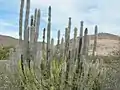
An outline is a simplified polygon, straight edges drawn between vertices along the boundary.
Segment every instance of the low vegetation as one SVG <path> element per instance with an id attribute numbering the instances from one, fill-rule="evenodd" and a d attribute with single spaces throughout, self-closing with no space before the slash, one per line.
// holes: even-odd
<path id="1" fill-rule="evenodd" d="M 15 54 L 10 61 L 11 61 L 10 66 L 4 65 L 6 66 L 0 65 L 5 69 L 1 69 L 0 76 L 0 90 L 111 90 L 109 89 L 115 90 L 119 90 L 120 79 L 118 79 L 120 75 L 119 74 L 120 64 L 116 56 L 101 57 L 96 55 L 97 35 L 98 29 L 96 25 L 95 28 L 94 42 L 92 55 L 88 55 L 88 48 L 89 44 L 88 29 L 83 30 L 83 21 L 81 21 L 79 40 L 79 44 L 77 47 L 77 32 L 78 30 L 75 26 L 74 31 L 74 41 L 72 48 L 70 48 L 70 44 L 71 22 L 71 17 L 69 17 L 68 25 L 65 29 L 65 37 L 60 38 L 60 29 L 58 32 L 58 38 L 56 47 L 54 44 L 54 39 L 52 38 L 51 40 L 51 6 L 49 6 L 48 13 L 48 21 L 47 28 L 43 28 L 43 35 L 42 50 L 39 51 L 37 48 L 37 43 L 39 34 L 40 16 L 40 9 L 35 9 L 35 12 L 33 16 L 32 14 L 30 19 L 29 20 L 30 10 L 30 0 L 26 0 L 27 2 L 25 20 L 25 25 L 22 25 L 23 19 L 24 0 L 21 0 L 20 10 L 19 33 L 19 48 L 16 48 L 16 51 L 12 54 Z M 9 50 L 7 49 L 1 48 L 1 51 L 5 53 L 1 55 L 2 59 L 8 57 Z M 47 45 L 45 45 L 45 39 L 47 39 Z M 24 39 L 22 39 L 23 35 L 22 34 L 24 31 Z M 24 26 L 24 30 L 23 32 L 22 26 Z M 46 29 L 47 31 L 47 36 L 45 36 L 46 34 Z M 116 63 L 112 62 L 116 60 Z M 29 26 L 29 22 L 30 20 L 30 24 Z M 83 34 L 84 31 L 84 36 Z"/>

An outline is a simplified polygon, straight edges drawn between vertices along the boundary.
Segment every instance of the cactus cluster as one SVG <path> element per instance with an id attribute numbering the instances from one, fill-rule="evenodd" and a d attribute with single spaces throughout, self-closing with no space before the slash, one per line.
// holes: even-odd
<path id="1" fill-rule="evenodd" d="M 48 23 L 46 28 L 44 27 L 43 31 L 43 35 L 42 50 L 41 48 L 42 54 L 42 58 L 39 60 L 40 64 L 39 72 L 34 72 L 35 84 L 37 81 L 38 85 L 38 86 L 35 85 L 36 88 L 40 87 L 40 90 L 46 90 L 45 88 L 52 90 L 82 90 L 85 88 L 83 84 L 81 83 L 88 84 L 89 82 L 89 76 L 86 76 L 85 75 L 85 71 L 86 67 L 83 65 L 88 63 L 88 61 L 86 60 L 89 54 L 88 49 L 89 43 L 88 30 L 86 27 L 85 31 L 83 28 L 83 21 L 80 22 L 80 31 L 76 26 L 74 29 L 74 37 L 72 45 L 71 43 L 70 34 L 72 29 L 71 28 L 72 23 L 71 22 L 72 18 L 70 16 L 68 21 L 68 25 L 65 29 L 65 38 L 61 38 L 60 31 L 59 29 L 58 32 L 58 38 L 56 47 L 54 44 L 54 40 L 55 39 L 51 38 L 51 6 L 49 6 L 48 11 Z M 22 35 L 23 29 L 22 31 L 23 14 L 24 0 L 21 0 L 20 16 L 19 25 L 19 37 L 20 43 L 19 43 L 21 51 L 22 51 L 21 54 L 22 64 L 23 62 L 25 66 L 27 62 L 28 67 L 29 65 L 29 69 L 31 68 L 30 63 L 31 60 L 35 63 L 37 59 L 37 53 L 38 51 L 37 46 L 39 35 L 40 15 L 41 15 L 40 11 L 41 10 L 36 8 L 34 13 L 35 14 L 30 16 L 30 0 L 25 0 L 27 1 L 25 18 L 24 25 L 24 34 L 23 43 L 22 40 Z M 97 26 L 95 26 L 95 35 L 93 52 L 93 56 L 95 56 L 97 41 Z M 77 38 L 77 34 L 78 30 L 80 32 L 79 39 Z M 84 78 L 88 77 L 87 78 L 88 81 L 84 81 L 83 77 Z M 46 45 L 45 40 L 47 37 L 47 43 Z M 89 71 L 91 70 L 88 70 L 88 71 L 87 75 L 89 75 Z M 47 36 L 45 36 L 46 34 L 45 34 L 47 30 Z M 93 90 L 91 89 L 84 89 L 87 90 Z M 88 69 L 90 68 L 88 66 L 87 70 Z M 24 71 L 24 68 L 21 69 Z M 84 32 L 84 36 L 83 33 L 83 31 Z M 30 20 L 30 25 L 29 23 Z"/>
<path id="2" fill-rule="evenodd" d="M 37 10 L 36 8 L 35 11 L 34 15 L 30 15 L 30 0 L 26 0 L 26 10 L 25 15 L 24 26 L 24 30 L 23 27 L 23 19 L 24 15 L 23 17 L 24 11 L 23 13 L 24 9 L 24 5 L 25 1 L 23 0 L 21 0 L 20 14 L 19 23 L 19 45 L 20 49 L 21 53 L 20 51 L 20 56 L 23 55 L 24 60 L 24 64 L 27 60 L 27 62 L 31 62 L 29 61 L 32 60 L 34 61 L 36 57 L 37 51 L 37 43 L 39 34 L 40 18 L 40 9 Z"/>

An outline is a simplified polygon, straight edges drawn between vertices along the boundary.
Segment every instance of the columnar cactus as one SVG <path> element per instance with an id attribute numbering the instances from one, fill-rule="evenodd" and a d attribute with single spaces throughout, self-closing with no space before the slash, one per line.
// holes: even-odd
<path id="1" fill-rule="evenodd" d="M 42 48 L 44 52 L 45 50 L 45 35 L 46 29 L 44 27 L 43 32 L 43 37 Z"/>
<path id="2" fill-rule="evenodd" d="M 78 59 L 80 59 L 80 54 L 82 54 L 82 50 L 83 42 L 83 21 L 81 21 L 80 34 L 79 38 L 79 42 L 78 55 Z"/>
<path id="3" fill-rule="evenodd" d="M 27 0 L 26 3 L 27 4 L 26 7 L 26 11 L 24 24 L 24 30 L 27 30 L 29 22 L 29 18 L 30 10 L 30 0 Z"/>
<path id="4" fill-rule="evenodd" d="M 69 44 L 68 42 L 68 48 L 70 45 L 69 46 L 70 43 L 70 39 L 71 27 L 71 17 L 69 17 L 68 28 L 68 40 Z"/>
<path id="5" fill-rule="evenodd" d="M 94 41 L 93 52 L 93 56 L 97 55 L 96 54 L 96 50 L 97 42 L 97 31 L 98 33 L 97 24 L 95 27 L 95 32 Z"/>
<path id="6" fill-rule="evenodd" d="M 29 60 L 29 56 L 30 58 L 28 51 L 29 53 L 29 28 L 28 26 L 27 30 L 24 31 L 25 36 L 24 39 L 24 48 L 25 46 L 24 51 L 24 58 L 25 60 Z"/>
<path id="7" fill-rule="evenodd" d="M 27 56 L 25 53 L 26 53 L 27 45 L 26 45 L 28 42 L 28 36 L 29 38 L 28 34 L 29 36 L 28 32 L 28 28 L 27 30 L 28 26 L 29 20 L 30 6 L 30 0 L 27 0 L 26 4 L 27 3 L 26 7 L 26 11 L 24 24 L 24 57 L 23 55 L 25 61 L 27 59 L 26 55 Z M 27 43 L 26 44 L 26 42 L 27 42 Z"/>
<path id="8" fill-rule="evenodd" d="M 58 36 L 57 45 L 61 44 L 60 43 L 60 29 L 58 32 Z"/>
<path id="9" fill-rule="evenodd" d="M 34 40 L 35 32 L 34 21 L 33 16 L 32 14 L 31 19 L 30 32 L 30 51 L 32 59 L 33 61 L 33 57 L 34 53 L 33 55 L 34 44 Z"/>
<path id="10" fill-rule="evenodd" d="M 35 54 L 34 58 L 36 61 L 37 49 L 37 43 L 39 34 L 39 30 L 40 20 L 40 9 L 39 9 L 36 16 L 37 16 L 36 19 L 35 30 L 34 43 L 35 47 L 34 45 L 34 56 Z M 34 23 L 35 23 L 35 22 L 34 21 Z"/>
<path id="11" fill-rule="evenodd" d="M 60 49 L 61 57 L 63 57 L 64 53 L 64 48 L 65 50 L 64 45 L 64 38 L 62 37 L 61 41 L 61 45 Z"/>
<path id="12" fill-rule="evenodd" d="M 37 9 L 36 7 L 34 14 L 34 26 L 36 26 L 37 14 Z"/>
<path id="13" fill-rule="evenodd" d="M 31 25 L 32 27 L 34 23 L 33 19 L 33 15 L 31 15 L 30 27 Z"/>
<path id="14" fill-rule="evenodd" d="M 47 59 L 49 62 L 50 52 L 50 41 L 51 29 L 51 6 L 49 6 L 48 19 L 47 34 Z"/>
<path id="15" fill-rule="evenodd" d="M 54 39 L 52 37 L 51 42 L 51 61 L 53 59 L 54 51 Z"/>
<path id="16" fill-rule="evenodd" d="M 19 45 L 21 46 L 22 41 L 22 31 L 23 19 L 23 12 L 24 4 L 24 0 L 21 0 L 20 10 L 19 19 Z M 20 50 L 21 48 L 20 46 Z"/>
<path id="17" fill-rule="evenodd" d="M 75 26 L 74 31 L 74 37 L 73 48 L 74 46 L 73 51 L 73 57 L 75 60 L 76 56 L 76 47 L 77 49 L 76 45 L 77 35 L 77 28 Z"/>
<path id="18" fill-rule="evenodd" d="M 88 29 L 86 27 L 84 34 L 84 40 L 83 53 L 81 54 L 86 55 L 87 55 L 87 47 L 88 39 L 87 41 L 88 37 L 87 35 L 88 33 Z"/>
<path id="19" fill-rule="evenodd" d="M 69 48 L 68 45 L 69 41 L 68 40 L 68 28 L 65 28 L 65 56 L 66 56 Z"/>

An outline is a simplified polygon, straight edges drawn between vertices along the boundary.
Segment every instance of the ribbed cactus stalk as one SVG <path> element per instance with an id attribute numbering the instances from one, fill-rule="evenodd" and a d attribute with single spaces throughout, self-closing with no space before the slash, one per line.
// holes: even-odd
<path id="1" fill-rule="evenodd" d="M 68 28 L 68 39 L 69 43 L 68 44 L 68 48 L 70 45 L 69 46 L 70 43 L 70 39 L 71 27 L 71 17 L 69 17 Z"/>
<path id="2" fill-rule="evenodd" d="M 27 0 L 26 3 L 27 4 L 26 7 L 26 11 L 24 24 L 24 30 L 27 30 L 29 22 L 29 18 L 30 8 L 30 0 Z"/>
<path id="3" fill-rule="evenodd" d="M 59 50 L 60 40 L 60 30 L 58 30 L 58 35 L 57 46 L 57 50 Z"/>
<path id="4" fill-rule="evenodd" d="M 31 15 L 30 27 L 31 25 L 32 27 L 34 23 L 33 19 L 33 15 Z"/>
<path id="5" fill-rule="evenodd" d="M 19 19 L 19 41 L 20 49 L 23 49 L 21 48 L 22 38 L 22 31 L 23 19 L 23 14 L 24 4 L 24 0 L 21 0 L 20 10 Z"/>
<path id="6" fill-rule="evenodd" d="M 27 30 L 24 31 L 24 36 L 25 34 L 24 41 L 24 60 L 28 60 L 29 56 L 30 58 L 28 51 L 29 53 L 29 28 L 28 26 Z"/>
<path id="7" fill-rule="evenodd" d="M 39 8 L 37 15 L 37 19 L 36 28 L 37 39 L 38 41 L 39 32 L 40 20 L 40 10 Z"/>
<path id="8" fill-rule="evenodd" d="M 52 37 L 51 42 L 51 61 L 53 59 L 54 53 L 54 39 Z"/>
<path id="9" fill-rule="evenodd" d="M 93 52 L 93 56 L 97 55 L 96 54 L 97 41 L 97 37 L 98 29 L 96 24 L 95 28 L 95 32 L 94 41 Z"/>
<path id="10" fill-rule="evenodd" d="M 87 41 L 88 37 L 87 35 L 88 33 L 88 29 L 86 28 L 84 32 L 84 40 L 83 53 L 81 54 L 86 55 L 87 55 L 88 51 L 87 53 L 87 48 L 88 44 L 87 46 L 88 40 Z"/>
<path id="11" fill-rule="evenodd" d="M 51 30 L 51 6 L 49 6 L 48 19 L 47 34 L 47 59 L 49 62 L 50 52 L 50 42 L 51 38 L 50 40 Z"/>
<path id="12" fill-rule="evenodd" d="M 68 49 L 69 48 L 68 45 L 69 41 L 68 40 L 68 28 L 65 28 L 65 57 L 67 55 Z"/>
<path id="13" fill-rule="evenodd" d="M 76 48 L 77 35 L 77 28 L 75 26 L 74 31 L 74 37 L 73 48 L 74 46 L 73 51 L 73 57 L 75 60 L 76 56 L 76 50 L 77 46 Z"/>
<path id="14" fill-rule="evenodd" d="M 37 17 L 36 18 L 35 31 L 34 44 L 35 45 L 34 48 L 34 56 L 35 54 L 34 58 L 36 61 L 37 49 L 37 44 L 39 33 L 40 20 L 40 10 L 39 8 L 37 15 L 36 14 Z"/>
<path id="15" fill-rule="evenodd" d="M 83 40 L 83 21 L 81 21 L 80 33 L 79 40 L 78 53 L 78 59 L 80 59 L 80 55 L 82 52 Z"/>
<path id="16" fill-rule="evenodd" d="M 30 6 L 30 0 L 27 0 L 26 5 L 27 3 L 26 7 L 26 11 L 24 25 L 24 57 L 23 55 L 25 61 L 27 59 L 26 55 L 26 51 L 27 47 L 26 43 L 29 43 L 27 42 L 28 38 L 28 28 L 27 30 L 28 26 L 29 20 Z"/>
<path id="17" fill-rule="evenodd" d="M 61 57 L 63 57 L 64 53 L 64 38 L 62 37 L 61 41 L 61 45 L 60 49 Z"/>
<path id="18" fill-rule="evenodd" d="M 45 34 L 46 30 L 44 27 L 43 32 L 43 36 L 42 49 L 42 57 L 44 61 L 46 59 L 45 54 L 46 54 L 45 51 L 46 51 L 45 46 L 45 36 L 46 38 Z"/>
<path id="19" fill-rule="evenodd" d="M 45 35 L 46 29 L 44 27 L 43 32 L 43 37 L 42 48 L 44 52 L 45 50 Z"/>
<path id="20" fill-rule="evenodd" d="M 37 14 L 37 7 L 34 12 L 34 26 L 36 26 Z"/>
<path id="21" fill-rule="evenodd" d="M 33 59 L 33 53 L 34 43 L 34 38 L 35 32 L 34 28 L 35 30 L 34 26 L 34 22 L 33 15 L 31 17 L 30 30 L 30 50 L 32 61 Z"/>

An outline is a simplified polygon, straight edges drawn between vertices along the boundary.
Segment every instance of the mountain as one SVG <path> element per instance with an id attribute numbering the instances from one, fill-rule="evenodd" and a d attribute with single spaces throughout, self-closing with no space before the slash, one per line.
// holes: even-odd
<path id="1" fill-rule="evenodd" d="M 119 36 L 117 35 L 112 34 L 108 33 L 98 33 L 97 46 L 97 54 L 100 55 L 106 55 L 110 53 L 114 50 L 118 50 L 119 48 Z M 18 44 L 18 39 L 11 37 L 10 36 L 0 35 L 0 45 L 7 46 L 17 46 Z M 92 52 L 94 40 L 94 35 L 89 35 L 90 39 L 89 45 L 90 44 L 89 48 L 89 52 Z M 72 40 L 71 38 L 70 43 L 71 49 L 73 46 L 73 38 Z M 38 42 L 38 46 L 40 46 L 42 45 L 41 42 Z M 79 36 L 77 39 L 77 46 L 79 41 Z M 42 47 L 38 47 L 40 48 Z"/>
<path id="2" fill-rule="evenodd" d="M 97 42 L 97 48 L 96 53 L 97 55 L 101 55 L 108 56 L 106 55 L 111 54 L 111 52 L 119 50 L 119 47 L 120 43 L 119 45 L 120 41 L 119 43 L 120 37 L 120 36 L 108 33 L 98 33 Z M 92 53 L 94 42 L 94 35 L 88 35 L 89 37 L 89 54 L 93 54 Z M 73 46 L 73 39 L 71 39 L 70 42 L 70 48 L 74 47 Z M 79 44 L 79 36 L 77 39 L 77 47 Z"/>
<path id="3" fill-rule="evenodd" d="M 7 46 L 11 46 L 15 47 L 18 46 L 19 40 L 10 36 L 2 35 L 0 35 L 0 45 Z M 43 44 L 40 42 L 38 42 L 38 45 L 41 46 Z M 41 48 L 41 47 L 40 46 L 40 48 Z"/>
<path id="4" fill-rule="evenodd" d="M 0 35 L 0 45 L 7 46 L 16 46 L 18 43 L 18 39 L 8 36 L 2 35 Z"/>

